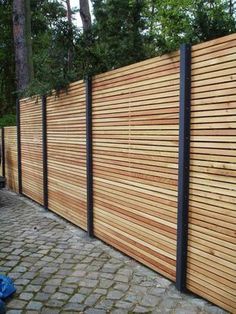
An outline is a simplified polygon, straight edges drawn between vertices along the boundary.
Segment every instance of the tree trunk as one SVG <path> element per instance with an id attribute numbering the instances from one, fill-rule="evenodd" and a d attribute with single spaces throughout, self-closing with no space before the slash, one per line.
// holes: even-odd
<path id="1" fill-rule="evenodd" d="M 83 28 L 84 32 L 88 31 L 91 27 L 92 23 L 91 22 L 91 17 L 89 8 L 89 4 L 88 0 L 80 0 L 80 14 L 83 26 Z"/>
<path id="2" fill-rule="evenodd" d="M 13 34 L 14 38 L 15 56 L 16 83 L 18 92 L 25 90 L 29 83 L 30 79 L 28 63 L 28 59 L 26 42 L 25 33 L 26 29 L 25 6 L 24 0 L 13 0 Z"/>
<path id="3" fill-rule="evenodd" d="M 31 11 L 30 0 L 24 0 L 25 4 L 25 35 L 26 41 L 27 55 L 27 59 L 29 71 L 29 81 L 32 81 L 34 77 L 33 57 L 32 47 L 31 22 Z"/>
<path id="4" fill-rule="evenodd" d="M 69 31 L 70 41 L 71 39 L 70 47 L 68 49 L 68 70 L 70 70 L 72 69 L 73 57 L 72 46 L 73 48 L 73 33 L 72 16 L 72 12 L 71 7 L 70 0 L 66 0 L 67 10 L 67 17 L 68 21 Z"/>

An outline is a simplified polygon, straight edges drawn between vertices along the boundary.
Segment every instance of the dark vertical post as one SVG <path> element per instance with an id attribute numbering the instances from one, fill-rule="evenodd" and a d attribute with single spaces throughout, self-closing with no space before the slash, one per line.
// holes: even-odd
<path id="1" fill-rule="evenodd" d="M 48 209 L 48 172 L 47 153 L 47 107 L 46 109 L 47 100 L 46 96 L 43 96 L 42 99 L 42 142 L 43 162 L 43 193 L 44 205 L 45 209 Z"/>
<path id="2" fill-rule="evenodd" d="M 17 146 L 18 164 L 18 185 L 19 193 L 22 194 L 22 172 L 21 155 L 21 135 L 20 118 L 20 103 L 19 99 L 17 99 L 16 104 L 16 110 L 17 128 Z"/>
<path id="3" fill-rule="evenodd" d="M 5 137 L 4 128 L 2 128 L 1 139 L 1 155 L 2 161 L 1 159 L 2 165 L 2 176 L 5 177 Z"/>
<path id="4" fill-rule="evenodd" d="M 92 237 L 94 236 L 93 225 L 93 176 L 92 145 L 92 80 L 89 76 L 85 81 L 86 87 L 86 151 L 87 185 L 87 228 L 88 234 L 91 238 Z"/>
<path id="5" fill-rule="evenodd" d="M 177 230 L 177 249 L 176 282 L 176 286 L 178 290 L 182 291 L 186 290 L 187 257 L 188 226 L 188 214 L 189 192 L 189 172 L 190 138 L 190 116 L 191 94 L 191 45 L 183 44 L 180 48 L 180 103 L 179 126 L 179 160 L 178 183 L 178 207 Z"/>

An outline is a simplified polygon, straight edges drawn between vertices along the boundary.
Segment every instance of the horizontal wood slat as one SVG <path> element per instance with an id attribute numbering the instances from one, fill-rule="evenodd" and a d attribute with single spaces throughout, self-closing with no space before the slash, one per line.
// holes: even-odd
<path id="1" fill-rule="evenodd" d="M 138 68 L 136 65 L 96 76 L 93 82 L 93 138 L 94 196 L 94 220 L 95 234 L 107 242 L 137 259 L 173 280 L 175 279 L 176 247 L 177 183 L 178 154 L 179 78 L 179 55 L 175 54 L 174 58 L 166 56 L 153 59 L 152 62 L 140 63 Z M 158 72 L 163 70 L 167 72 Z"/>
<path id="2" fill-rule="evenodd" d="M 5 169 L 6 185 L 9 189 L 13 191 L 18 192 L 18 169 L 17 138 L 17 132 L 16 127 L 12 126 L 14 127 L 5 127 L 4 130 L 5 151 Z"/>
<path id="3" fill-rule="evenodd" d="M 85 131 L 86 127 L 85 112 L 85 90 L 84 83 L 81 81 L 71 85 L 67 92 L 61 92 L 58 96 L 54 95 L 47 98 L 47 151 L 48 173 L 48 208 L 84 229 L 86 229 L 87 224 L 86 201 L 86 136 Z"/>
<path id="4" fill-rule="evenodd" d="M 179 77 L 180 55 L 178 51 L 94 76 L 92 82 L 92 109 L 94 229 L 96 236 L 172 280 L 176 279 L 176 246 L 178 179 L 179 127 Z M 227 36 L 193 46 L 191 66 L 192 70 L 191 83 L 191 122 L 189 207 L 187 277 L 187 289 L 234 313 L 236 310 L 235 294 L 236 282 L 236 238 L 235 234 L 236 200 L 236 34 Z M 54 92 L 47 99 L 47 130 L 48 208 L 84 229 L 87 229 L 86 116 L 85 82 L 79 81 L 70 84 L 69 88 L 58 95 Z M 37 98 L 21 100 L 20 105 L 22 173 L 23 193 L 41 204 L 43 200 L 42 109 L 41 99 Z M 16 127 L 5 128 L 6 179 L 8 188 L 18 192 Z"/>
<path id="5" fill-rule="evenodd" d="M 236 51 L 235 47 L 236 41 L 236 35 L 234 34 L 211 42 L 194 46 L 192 60 L 193 71 L 192 76 L 193 85 L 192 94 L 191 133 L 190 178 L 189 227 L 187 285 L 188 289 L 219 305 L 231 312 L 236 312 L 236 237 L 235 230 L 236 208 L 236 93 L 235 85 L 236 81 Z M 229 69 L 232 74 L 225 79 L 221 79 L 221 74 Z"/>
<path id="6" fill-rule="evenodd" d="M 20 101 L 20 125 L 21 147 L 21 154 L 22 176 L 22 193 L 39 203 L 43 205 L 43 173 L 42 150 L 42 105 L 40 97 L 34 98 L 24 99 Z"/>

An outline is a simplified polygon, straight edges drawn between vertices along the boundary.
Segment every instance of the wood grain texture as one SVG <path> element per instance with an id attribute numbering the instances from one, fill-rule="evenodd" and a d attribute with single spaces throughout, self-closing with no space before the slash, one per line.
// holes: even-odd
<path id="1" fill-rule="evenodd" d="M 16 127 L 12 126 L 14 127 L 5 127 L 4 129 L 5 145 L 5 170 L 6 184 L 7 188 L 8 188 L 13 191 L 18 192 L 18 167 L 17 146 L 17 132 Z"/>
<path id="2" fill-rule="evenodd" d="M 97 237 L 169 278 L 175 281 L 176 263 L 177 189 L 178 174 L 179 96 L 179 52 L 174 52 L 95 76 L 93 80 L 93 138 L 94 230 Z M 192 46 L 191 129 L 190 160 L 189 217 L 189 229 L 187 283 L 188 289 L 231 312 L 236 312 L 236 237 L 235 230 L 236 208 L 236 39 L 235 34 Z M 84 83 L 80 81 L 70 84 L 68 91 L 47 98 L 48 171 L 49 209 L 84 229 L 87 225 L 86 182 L 86 112 Z M 23 193 L 40 203 L 43 199 L 42 174 L 42 127 L 41 102 L 37 98 L 21 100 L 22 173 Z M 16 128 L 5 128 L 6 164 L 7 187 L 17 191 L 17 169 Z"/>
<path id="3" fill-rule="evenodd" d="M 47 98 L 47 130 L 48 164 L 48 204 L 50 209 L 65 218 L 84 229 L 87 229 L 86 196 L 86 141 L 85 94 L 85 90 L 84 83 L 81 81 L 76 83 L 71 84 L 67 92 L 61 92 L 59 96 L 53 95 Z"/>
<path id="4" fill-rule="evenodd" d="M 190 180 L 189 225 L 188 260 L 187 286 L 189 290 L 198 294 L 231 312 L 236 312 L 236 235 L 235 231 L 236 213 L 236 91 L 236 62 L 236 51 L 235 47 L 236 41 L 236 34 L 229 36 L 193 47 L 192 66 L 193 70 L 192 75 L 193 86 L 192 90 L 191 135 Z"/>
<path id="5" fill-rule="evenodd" d="M 20 119 L 21 141 L 21 151 L 22 173 L 22 193 L 39 203 L 43 205 L 43 172 L 42 149 L 42 105 L 40 96 L 32 98 L 24 99 L 20 101 Z"/>
<path id="6" fill-rule="evenodd" d="M 94 190 L 94 219 L 95 235 L 112 245 L 173 280 L 175 279 L 176 247 L 177 186 L 178 157 L 179 73 L 179 53 L 174 53 L 173 55 L 160 57 L 133 65 L 96 76 L 93 81 L 93 138 Z"/>

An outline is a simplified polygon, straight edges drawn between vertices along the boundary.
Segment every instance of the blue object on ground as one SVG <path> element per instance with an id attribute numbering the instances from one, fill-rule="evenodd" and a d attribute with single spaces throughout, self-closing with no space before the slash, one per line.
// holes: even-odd
<path id="1" fill-rule="evenodd" d="M 12 280 L 12 279 L 4 275 L 1 275 L 0 273 L 0 299 L 4 299 L 8 297 L 13 294 L 16 290 L 16 289 Z"/>
<path id="2" fill-rule="evenodd" d="M 0 314 L 5 314 L 6 312 L 6 308 L 4 302 L 0 300 Z"/>

